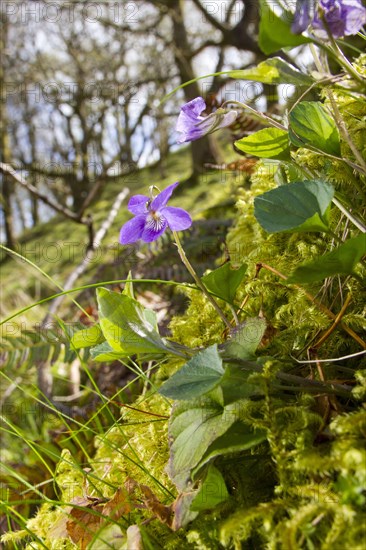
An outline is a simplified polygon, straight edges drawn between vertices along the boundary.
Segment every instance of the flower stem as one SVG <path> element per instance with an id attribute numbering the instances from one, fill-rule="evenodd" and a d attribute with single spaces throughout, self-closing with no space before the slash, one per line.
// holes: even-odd
<path id="1" fill-rule="evenodd" d="M 188 259 L 183 249 L 182 244 L 178 235 L 176 231 L 173 232 L 174 239 L 181 259 L 183 263 L 189 272 L 199 288 L 200 288 L 216 311 L 226 326 L 230 329 L 233 329 L 230 323 L 227 319 L 225 315 L 217 303 L 207 290 L 191 264 Z"/>
<path id="2" fill-rule="evenodd" d="M 324 22 L 327 33 L 332 47 L 330 47 L 321 40 L 318 40 L 313 34 L 311 37 L 313 43 L 319 47 L 319 48 L 327 53 L 341 65 L 349 75 L 364 86 L 365 86 L 365 79 L 356 71 L 352 65 L 344 55 L 327 27 L 326 23 Z M 310 44 L 310 48 L 312 51 L 313 44 Z"/>
<path id="3" fill-rule="evenodd" d="M 222 105 L 222 107 L 227 104 L 239 105 L 242 109 L 246 109 L 250 111 L 256 118 L 262 120 L 269 125 L 278 129 L 286 131 L 288 129 L 283 125 L 276 121 L 271 117 L 257 110 L 245 103 L 240 102 L 235 100 L 226 100 Z"/>

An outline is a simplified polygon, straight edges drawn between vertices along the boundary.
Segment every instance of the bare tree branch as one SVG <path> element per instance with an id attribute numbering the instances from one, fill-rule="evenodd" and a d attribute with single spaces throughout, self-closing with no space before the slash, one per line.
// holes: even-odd
<path id="1" fill-rule="evenodd" d="M 47 196 L 39 191 L 36 187 L 29 183 L 16 173 L 16 171 L 9 165 L 4 163 L 0 163 L 0 171 L 5 174 L 9 174 L 15 181 L 43 202 L 49 206 L 56 211 L 60 213 L 66 217 L 78 223 L 83 223 L 84 225 L 85 221 L 81 220 L 78 214 L 73 212 L 67 208 L 59 205 L 53 201 Z"/>
<path id="2" fill-rule="evenodd" d="M 196 7 L 204 16 L 209 23 L 215 28 L 223 33 L 228 30 L 228 27 L 223 25 L 212 15 L 207 11 L 206 10 L 199 0 L 191 0 Z"/>

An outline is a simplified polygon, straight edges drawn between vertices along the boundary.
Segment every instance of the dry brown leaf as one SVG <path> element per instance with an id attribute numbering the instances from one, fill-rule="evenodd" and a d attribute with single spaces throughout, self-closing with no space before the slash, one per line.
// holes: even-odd
<path id="1" fill-rule="evenodd" d="M 184 492 L 180 493 L 171 506 L 173 515 L 170 527 L 174 531 L 176 531 L 194 519 L 198 514 L 198 512 L 193 512 L 189 509 L 193 500 L 197 496 L 197 491 L 196 491 Z"/>
<path id="2" fill-rule="evenodd" d="M 110 500 L 104 505 L 102 514 L 107 517 L 116 521 L 122 516 L 131 512 L 133 506 L 131 502 L 130 494 L 127 489 L 123 487 L 119 487 L 116 492 Z"/>
<path id="3" fill-rule="evenodd" d="M 143 501 L 145 505 L 160 521 L 169 525 L 170 527 L 171 521 L 172 511 L 171 506 L 167 506 L 161 503 L 154 493 L 149 487 L 144 485 L 140 485 L 139 487 L 144 497 Z"/>
<path id="4" fill-rule="evenodd" d="M 101 527 L 103 522 L 102 518 L 96 513 L 100 512 L 100 502 L 90 502 L 90 500 L 81 498 L 74 499 L 73 504 L 77 504 L 78 508 L 72 508 L 66 523 L 67 532 L 71 539 L 75 544 L 79 544 L 81 550 L 86 550 L 88 544 L 94 537 Z M 79 508 L 79 506 L 83 506 L 85 508 Z"/>

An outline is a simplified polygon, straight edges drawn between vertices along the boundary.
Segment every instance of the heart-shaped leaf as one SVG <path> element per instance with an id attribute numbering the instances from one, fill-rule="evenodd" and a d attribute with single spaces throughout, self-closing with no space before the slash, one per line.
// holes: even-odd
<path id="1" fill-rule="evenodd" d="M 298 147 L 314 147 L 329 154 L 340 156 L 340 142 L 338 130 L 335 122 L 320 102 L 308 102 L 304 101 L 296 105 L 289 115 L 289 136 L 292 143 Z"/>
<path id="2" fill-rule="evenodd" d="M 252 448 L 265 441 L 267 436 L 266 431 L 257 429 L 257 431 L 242 422 L 236 421 L 227 431 L 213 442 L 209 447 L 196 468 L 192 472 L 194 478 L 201 468 L 211 460 L 219 456 L 238 452 Z"/>
<path id="3" fill-rule="evenodd" d="M 334 189 L 329 183 L 316 180 L 294 182 L 288 185 L 283 185 L 256 197 L 254 202 L 256 219 L 265 230 L 270 233 L 274 233 L 284 231 L 294 231 L 298 232 L 311 231 L 320 231 L 327 232 L 329 224 L 329 207 L 334 195 Z"/>
<path id="4" fill-rule="evenodd" d="M 170 459 L 168 467 L 168 473 L 179 490 L 185 490 L 190 482 L 192 469 L 196 467 L 206 452 L 208 447 L 232 425 L 237 418 L 237 402 L 224 407 L 212 399 L 201 398 L 190 402 L 184 401 L 175 406 L 172 412 L 169 429 L 171 448 Z"/>
<path id="5" fill-rule="evenodd" d="M 100 319 L 100 325 L 104 335 L 110 347 L 115 351 L 128 354 L 143 353 L 149 353 L 174 352 L 174 348 L 160 336 L 156 329 L 155 315 L 143 307 L 140 303 L 126 295 L 121 294 L 104 288 L 98 288 L 97 293 L 98 307 Z"/>
<path id="6" fill-rule="evenodd" d="M 216 344 L 197 354 L 166 382 L 162 386 L 159 390 L 159 393 L 172 399 L 181 400 L 186 400 L 201 396 L 214 388 L 220 381 L 224 373 L 222 365 L 222 361 L 218 353 Z"/>
<path id="7" fill-rule="evenodd" d="M 260 318 L 253 318 L 245 320 L 246 321 L 234 329 L 229 340 L 225 344 L 224 348 L 226 353 L 233 357 L 245 360 L 255 359 L 255 352 L 259 345 L 266 329 L 266 323 L 264 319 Z"/>
<path id="8" fill-rule="evenodd" d="M 265 128 L 251 135 L 235 141 L 235 146 L 241 151 L 258 157 L 279 159 L 284 160 L 290 159 L 290 153 L 288 132 L 277 128 Z"/>
<path id="9" fill-rule="evenodd" d="M 228 262 L 206 275 L 201 279 L 207 289 L 227 302 L 232 303 L 235 297 L 237 289 L 242 281 L 247 269 L 247 265 L 245 264 L 241 265 L 238 269 L 233 268 L 230 262 Z"/>

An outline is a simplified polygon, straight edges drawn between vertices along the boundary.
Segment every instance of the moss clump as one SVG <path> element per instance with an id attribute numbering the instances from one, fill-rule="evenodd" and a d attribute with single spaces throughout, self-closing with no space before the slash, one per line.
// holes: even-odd
<path id="1" fill-rule="evenodd" d="M 176 491 L 168 476 L 165 472 L 165 467 L 169 457 L 167 426 L 170 412 L 170 403 L 157 393 L 146 398 L 139 398 L 131 407 L 122 410 L 121 420 L 104 435 L 95 439 L 96 452 L 92 464 L 95 475 L 100 478 L 101 482 L 96 484 L 106 491 L 105 484 L 107 483 L 114 487 L 122 486 L 129 476 L 140 483 L 147 485 L 164 501 L 171 500 Z M 114 492 L 113 488 L 106 493 Z"/>
<path id="2" fill-rule="evenodd" d="M 241 508 L 221 524 L 220 541 L 227 548 L 242 548 L 244 544 L 252 544 L 256 540 L 259 548 L 283 549 L 322 548 L 327 550 L 333 548 L 354 548 L 362 550 L 366 533 L 366 514 L 365 507 L 366 487 L 365 468 L 366 458 L 364 445 L 365 441 L 366 411 L 360 411 L 347 415 L 340 415 L 330 424 L 330 435 L 335 441 L 315 446 L 313 442 L 316 417 L 307 406 L 287 406 L 286 411 L 280 403 L 273 402 L 262 419 L 267 423 L 271 451 L 279 481 L 274 498 L 269 502 L 262 502 L 256 506 Z"/>
<path id="3" fill-rule="evenodd" d="M 189 305 L 184 315 L 174 317 L 170 323 L 170 327 L 172 334 L 172 339 L 191 348 L 206 347 L 213 344 L 222 342 L 225 338 L 225 328 L 224 324 L 218 316 L 215 310 L 201 291 L 185 288 L 184 292 L 188 297 L 190 301 Z M 221 300 L 220 305 L 230 318 L 230 311 Z"/>

